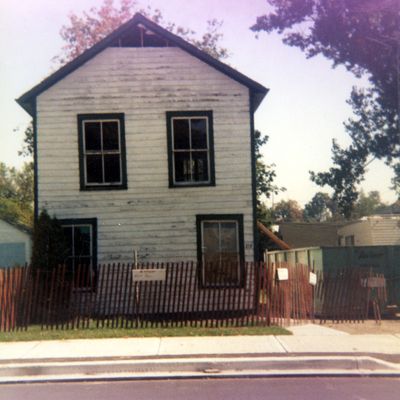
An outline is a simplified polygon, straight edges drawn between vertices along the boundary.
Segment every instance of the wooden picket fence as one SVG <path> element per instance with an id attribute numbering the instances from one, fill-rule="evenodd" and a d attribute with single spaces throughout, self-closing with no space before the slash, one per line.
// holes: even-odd
<path id="1" fill-rule="evenodd" d="M 329 273 L 319 273 L 315 293 L 315 303 L 320 322 L 323 323 L 329 320 L 335 322 L 358 322 L 363 321 L 372 316 L 377 321 L 381 320 L 381 310 L 387 301 L 386 280 L 383 274 L 373 272 L 365 268 L 344 268 L 337 271 Z"/>
<path id="2" fill-rule="evenodd" d="M 332 275 L 319 273 L 316 287 L 310 284 L 310 268 L 305 265 L 246 263 L 241 266 L 240 273 L 234 268 L 214 269 L 213 282 L 206 285 L 199 265 L 192 262 L 176 263 L 118 264 L 99 265 L 95 275 L 89 274 L 85 268 L 77 268 L 74 274 L 64 265 L 49 271 L 38 270 L 31 267 L 0 269 L 0 331 L 26 330 L 31 325 L 39 325 L 42 329 L 109 328 L 130 328 L 180 326 L 218 327 L 223 326 L 276 325 L 285 326 L 306 320 L 313 320 L 316 314 L 323 321 L 357 321 L 367 318 L 370 303 L 378 305 L 374 312 L 379 312 L 379 302 L 383 302 L 386 294 L 385 289 L 373 290 L 364 285 L 365 279 L 376 275 L 366 275 L 356 269 L 347 269 Z M 159 280 L 139 280 L 132 275 L 138 272 L 162 276 Z M 279 278 L 279 269 L 285 269 L 287 276 L 283 279 Z M 231 277 L 227 271 L 236 271 Z"/>

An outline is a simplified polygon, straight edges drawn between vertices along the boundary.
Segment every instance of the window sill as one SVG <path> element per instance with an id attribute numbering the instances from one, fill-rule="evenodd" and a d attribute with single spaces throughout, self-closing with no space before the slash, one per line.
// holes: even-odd
<path id="1" fill-rule="evenodd" d="M 127 190 L 128 188 L 126 184 L 122 185 L 109 185 L 89 186 L 82 186 L 80 187 L 80 191 L 103 191 L 122 190 Z"/>
<path id="2" fill-rule="evenodd" d="M 184 188 L 203 187 L 214 187 L 216 186 L 215 182 L 210 182 L 212 183 L 197 183 L 179 184 L 169 184 L 169 188 Z"/>

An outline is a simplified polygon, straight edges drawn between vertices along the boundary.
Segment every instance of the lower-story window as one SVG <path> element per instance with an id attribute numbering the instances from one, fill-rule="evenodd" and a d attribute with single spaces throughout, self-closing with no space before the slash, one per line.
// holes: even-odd
<path id="1" fill-rule="evenodd" d="M 97 219 L 72 219 L 70 220 L 60 220 L 63 230 L 68 252 L 65 262 L 69 272 L 73 274 L 74 287 L 82 289 L 95 288 L 96 269 L 97 259 L 96 255 L 97 229 Z"/>
<path id="2" fill-rule="evenodd" d="M 198 257 L 201 268 L 201 279 L 203 286 L 236 286 L 240 285 L 242 281 L 244 257 L 243 232 L 243 215 L 223 214 L 225 215 L 197 215 L 197 224 Z"/>

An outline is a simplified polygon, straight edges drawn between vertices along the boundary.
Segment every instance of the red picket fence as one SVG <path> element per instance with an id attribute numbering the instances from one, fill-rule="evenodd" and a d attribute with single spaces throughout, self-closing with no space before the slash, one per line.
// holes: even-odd
<path id="1" fill-rule="evenodd" d="M 386 281 L 384 274 L 374 273 L 363 268 L 346 268 L 330 273 L 319 273 L 315 294 L 316 311 L 322 324 L 328 320 L 336 322 L 356 322 L 363 321 L 371 316 L 378 321 L 381 319 L 381 310 L 387 302 Z"/>
<path id="2" fill-rule="evenodd" d="M 17 329 L 19 326 L 19 315 L 24 314 L 24 310 L 26 299 L 24 289 L 25 281 L 27 276 L 25 268 L 19 267 L 18 268 L 8 269 L 0 269 L 0 331 L 8 331 Z"/>
<path id="3" fill-rule="evenodd" d="M 93 275 L 84 265 L 73 272 L 64 265 L 49 271 L 38 270 L 30 267 L 24 268 L 0 269 L 0 331 L 27 329 L 31 324 L 40 325 L 42 329 L 69 329 L 95 327 L 130 328 L 162 326 L 202 326 L 207 327 L 257 325 L 286 325 L 300 321 L 314 319 L 315 313 L 325 320 L 354 320 L 364 318 L 373 292 L 362 287 L 362 278 L 356 270 L 341 272 L 335 277 L 319 274 L 316 287 L 309 283 L 310 268 L 305 265 L 246 263 L 239 268 L 225 265 L 219 269 L 214 266 L 212 276 L 205 281 L 204 271 L 196 262 L 180 263 L 116 264 L 99 265 Z M 278 276 L 286 268 L 287 277 Z"/>

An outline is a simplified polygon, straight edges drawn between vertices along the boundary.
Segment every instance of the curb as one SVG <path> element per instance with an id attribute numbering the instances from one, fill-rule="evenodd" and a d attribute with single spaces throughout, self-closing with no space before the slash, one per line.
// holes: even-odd
<path id="1" fill-rule="evenodd" d="M 83 361 L 55 362 L 40 362 L 30 363 L 24 362 L 4 364 L 0 366 L 0 384 L 44 382 L 69 382 L 92 381 L 185 379 L 220 379 L 238 377 L 246 378 L 265 377 L 326 377 L 330 376 L 339 377 L 373 376 L 378 377 L 400 377 L 400 365 L 368 356 L 344 356 L 328 357 L 322 356 L 278 357 L 269 357 L 234 357 L 184 358 L 169 358 L 146 360 Z"/>

